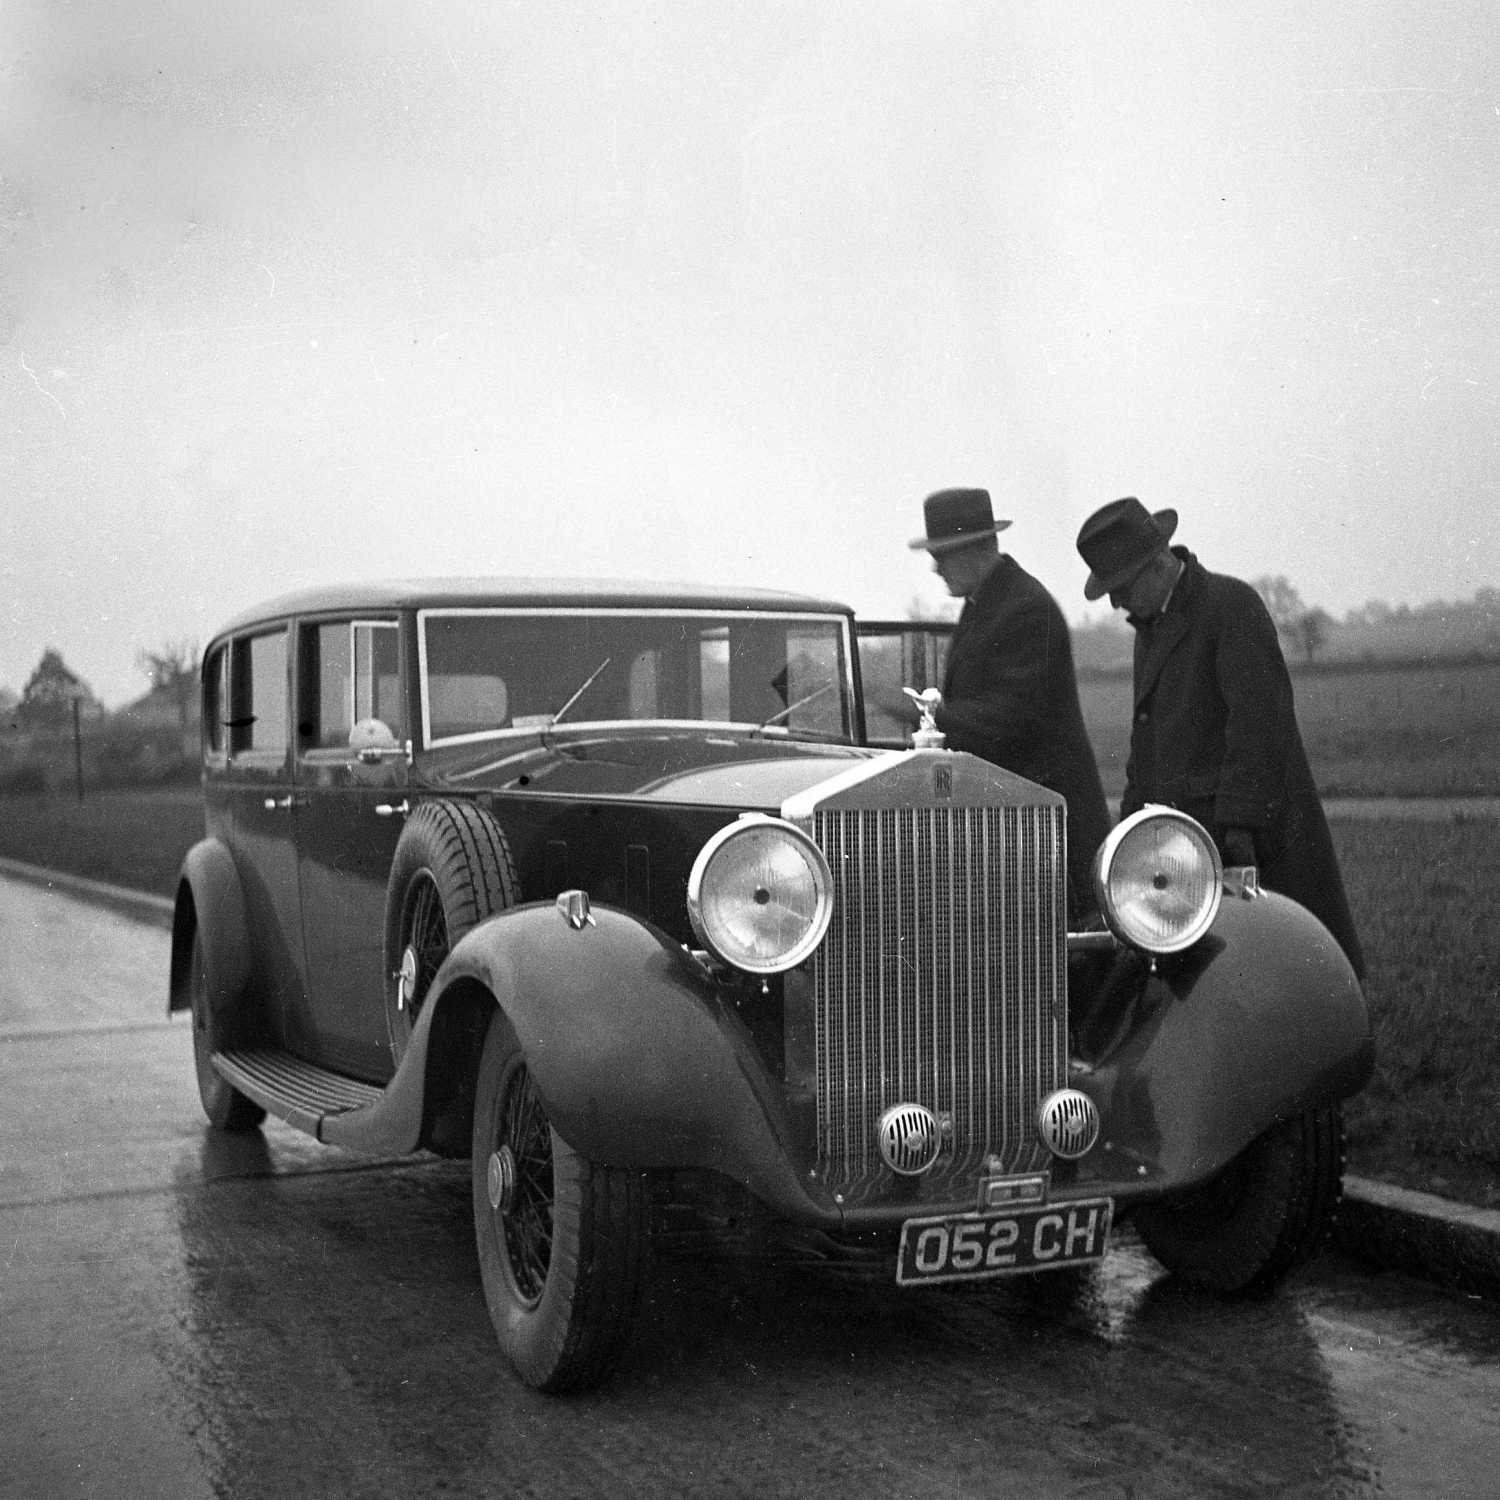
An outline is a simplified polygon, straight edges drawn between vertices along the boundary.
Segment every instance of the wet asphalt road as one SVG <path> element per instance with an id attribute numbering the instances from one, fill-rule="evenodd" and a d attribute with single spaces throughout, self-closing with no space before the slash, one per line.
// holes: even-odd
<path id="1" fill-rule="evenodd" d="M 1043 1278 L 962 1293 L 899 1293 L 882 1272 L 835 1270 L 672 1242 L 659 1257 L 647 1327 L 622 1373 L 602 1391 L 564 1401 L 531 1394 L 511 1377 L 492 1343 L 471 1250 L 466 1165 L 421 1158 L 370 1162 L 318 1146 L 275 1122 L 249 1140 L 213 1138 L 197 1110 L 186 1019 L 164 1017 L 167 934 L 29 886 L 0 881 L 0 1496 L 828 1495 L 833 1496 L 1493 1496 L 1500 1467 L 1500 1309 L 1327 1258 L 1279 1298 L 1231 1305 L 1181 1290 L 1126 1235 L 1101 1271 L 1077 1284 Z"/>

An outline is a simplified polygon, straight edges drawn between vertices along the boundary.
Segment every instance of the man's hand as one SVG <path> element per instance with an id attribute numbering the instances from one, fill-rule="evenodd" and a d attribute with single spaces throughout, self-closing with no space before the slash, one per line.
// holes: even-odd
<path id="1" fill-rule="evenodd" d="M 1253 831 L 1246 827 L 1232 826 L 1221 829 L 1219 843 L 1224 862 L 1228 866 L 1249 866 L 1257 864 Z"/>

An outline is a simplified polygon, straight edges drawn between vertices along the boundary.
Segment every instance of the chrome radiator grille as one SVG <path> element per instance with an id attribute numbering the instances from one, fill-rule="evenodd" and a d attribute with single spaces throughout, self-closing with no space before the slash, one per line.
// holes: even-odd
<path id="1" fill-rule="evenodd" d="M 827 858 L 836 885 L 834 922 L 814 962 L 818 1173 L 831 1188 L 847 1192 L 880 1170 L 875 1139 L 877 1118 L 889 1104 L 914 1101 L 952 1118 L 952 1136 L 942 1162 L 958 1170 L 996 1155 L 1005 1171 L 1030 1171 L 1044 1162 L 1033 1115 L 1040 1098 L 1066 1081 L 1066 933 L 1064 815 L 1060 807 L 1025 805 L 817 811 L 811 829 Z"/>

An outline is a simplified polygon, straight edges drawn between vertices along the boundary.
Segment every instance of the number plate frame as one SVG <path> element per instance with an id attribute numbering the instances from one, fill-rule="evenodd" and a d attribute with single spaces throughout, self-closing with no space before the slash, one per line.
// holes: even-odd
<path id="1" fill-rule="evenodd" d="M 1114 1200 L 1106 1197 L 1038 1205 L 1004 1213 L 968 1212 L 909 1219 L 902 1223 L 895 1282 L 907 1286 L 988 1279 L 1096 1263 L 1104 1258 L 1112 1222 Z M 955 1265 L 955 1252 L 962 1259 Z"/>

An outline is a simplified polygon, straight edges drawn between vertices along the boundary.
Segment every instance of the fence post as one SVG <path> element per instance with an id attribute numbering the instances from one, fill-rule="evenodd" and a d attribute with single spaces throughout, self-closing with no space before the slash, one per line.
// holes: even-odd
<path id="1" fill-rule="evenodd" d="M 81 704 L 80 697 L 76 695 L 71 699 L 72 705 L 75 775 L 76 796 L 79 803 L 84 802 L 84 789 L 81 721 Z"/>

